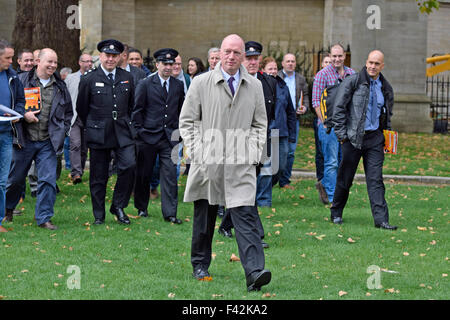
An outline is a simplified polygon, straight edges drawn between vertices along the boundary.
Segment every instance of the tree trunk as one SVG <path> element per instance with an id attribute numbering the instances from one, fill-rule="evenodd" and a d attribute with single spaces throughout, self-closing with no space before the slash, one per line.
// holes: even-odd
<path id="1" fill-rule="evenodd" d="M 78 63 L 78 59 L 80 55 L 80 28 L 69 29 L 68 25 L 68 21 L 73 14 L 67 12 L 67 8 L 72 5 L 78 5 L 79 0 L 17 0 L 16 5 L 16 19 L 13 34 L 13 43 L 16 53 L 25 48 L 32 50 L 46 48 L 51 48 L 56 51 L 58 58 L 58 68 L 69 67 L 74 71 L 79 69 Z"/>

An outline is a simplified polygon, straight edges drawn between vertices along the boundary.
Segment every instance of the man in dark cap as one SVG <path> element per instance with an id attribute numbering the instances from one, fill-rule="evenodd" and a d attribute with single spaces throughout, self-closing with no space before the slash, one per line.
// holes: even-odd
<path id="1" fill-rule="evenodd" d="M 114 191 L 110 212 L 115 215 L 120 223 L 129 224 L 130 220 L 124 211 L 128 204 L 134 183 L 135 167 L 136 161 L 134 135 L 133 127 L 131 121 L 131 115 L 134 104 L 134 90 L 133 77 L 129 72 L 117 67 L 120 58 L 120 54 L 124 49 L 123 44 L 116 40 L 110 39 L 99 42 L 97 48 L 100 53 L 100 67 L 81 76 L 77 101 L 77 112 L 86 130 L 86 138 L 87 144 L 90 149 L 90 188 L 95 224 L 103 224 L 105 219 L 105 199 L 109 164 L 111 160 L 111 152 L 114 151 L 117 168 L 117 180 Z"/>
<path id="2" fill-rule="evenodd" d="M 178 200 L 177 169 L 178 152 L 174 152 L 175 156 L 172 160 L 172 150 L 177 150 L 178 136 L 172 137 L 173 133 L 178 130 L 179 122 L 179 116 L 184 100 L 184 86 L 182 82 L 171 76 L 172 66 L 179 53 L 173 49 L 167 48 L 158 50 L 154 54 L 156 62 L 157 72 L 139 82 L 136 89 L 135 106 L 132 117 L 138 135 L 137 140 L 137 174 L 134 195 L 134 203 L 138 211 L 138 215 L 142 217 L 148 217 L 147 209 L 149 200 L 150 182 L 155 160 L 158 154 L 160 163 L 161 199 L 161 207 L 163 216 L 166 221 L 181 225 L 181 220 L 176 217 Z"/>
<path id="3" fill-rule="evenodd" d="M 255 41 L 249 41 L 245 43 L 245 56 L 242 64 L 247 70 L 250 75 L 261 81 L 263 89 L 266 110 L 266 114 L 268 122 L 267 126 L 268 130 L 275 117 L 275 106 L 277 81 L 272 77 L 259 71 L 259 58 L 264 47 L 259 43 Z M 267 143 L 264 149 L 261 164 L 267 163 L 261 168 L 257 170 L 257 182 L 256 203 L 252 210 L 257 211 L 257 206 L 266 206 L 270 207 L 272 204 L 272 175 L 270 159 L 270 146 L 269 131 L 267 131 Z M 229 213 L 226 211 L 218 232 L 227 237 L 232 237 L 231 229 L 233 226 Z M 254 215 L 258 217 L 256 227 L 262 240 L 264 237 L 264 229 L 258 214 Z M 268 249 L 269 245 L 265 241 L 261 240 L 263 247 Z"/>

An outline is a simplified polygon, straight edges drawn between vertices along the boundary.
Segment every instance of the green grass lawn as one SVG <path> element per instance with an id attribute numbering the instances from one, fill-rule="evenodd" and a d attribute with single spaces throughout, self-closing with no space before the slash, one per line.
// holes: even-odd
<path id="1" fill-rule="evenodd" d="M 450 168 L 449 164 L 450 156 L 450 136 L 441 134 L 407 133 L 399 133 L 398 154 L 394 155 L 386 153 L 383 171 L 385 174 L 404 175 L 431 176 L 437 176 L 450 177 Z M 295 168 L 310 171 L 315 171 L 315 155 L 314 132 L 312 128 L 301 128 L 300 130 L 294 165 Z M 363 167 L 361 162 L 357 173 L 363 173 Z"/>
<path id="2" fill-rule="evenodd" d="M 355 184 L 352 188 L 349 202 L 344 212 L 344 225 L 337 226 L 329 222 L 329 209 L 320 204 L 313 179 L 294 182 L 295 190 L 282 190 L 274 187 L 272 208 L 262 208 L 260 216 L 265 229 L 265 240 L 271 247 L 265 250 L 266 265 L 272 272 L 272 282 L 260 292 L 247 293 L 244 274 L 240 262 L 230 262 L 231 254 L 239 255 L 235 239 L 226 239 L 216 233 L 213 240 L 213 259 L 210 271 L 214 281 L 205 283 L 194 280 L 190 260 L 193 204 L 181 202 L 186 179 L 181 177 L 179 192 L 179 216 L 183 221 L 182 226 L 163 222 L 159 200 L 149 204 L 150 218 L 132 218 L 129 226 L 119 225 L 108 212 L 106 223 L 99 226 L 91 225 L 93 221 L 87 178 L 81 184 L 74 186 L 69 183 L 65 170 L 59 182 L 61 192 L 57 198 L 53 222 L 60 228 L 54 232 L 37 228 L 33 219 L 35 200 L 28 195 L 20 207 L 25 214 L 14 218 L 14 222 L 3 225 L 11 231 L 1 235 L 0 256 L 0 299 L 104 299 L 225 300 L 284 299 L 289 300 L 306 299 L 450 299 L 449 270 L 449 192 L 446 186 L 411 186 L 396 184 L 386 184 L 391 223 L 400 227 L 394 232 L 374 228 L 364 184 Z M 76 274 L 67 270 L 73 264 L 80 269 L 80 289 L 70 289 L 67 284 Z M 367 279 L 376 275 L 380 277 L 381 289 L 368 289 Z M 381 271 L 377 274 L 367 273 L 368 266 L 377 265 Z M 133 216 L 137 213 L 131 203 L 126 211 Z M 112 191 L 110 186 L 107 194 L 110 200 Z"/>

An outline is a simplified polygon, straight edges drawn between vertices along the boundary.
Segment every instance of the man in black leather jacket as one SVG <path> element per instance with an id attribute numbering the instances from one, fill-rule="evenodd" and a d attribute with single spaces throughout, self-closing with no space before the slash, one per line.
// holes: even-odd
<path id="1" fill-rule="evenodd" d="M 364 68 L 358 73 L 350 76 L 344 80 L 340 86 L 335 101 L 333 117 L 334 127 L 337 138 L 342 145 L 343 158 L 338 171 L 337 182 L 331 209 L 331 219 L 334 224 L 342 224 L 342 213 L 348 199 L 349 191 L 361 157 L 363 161 L 368 193 L 375 227 L 392 230 L 398 228 L 389 224 L 388 206 L 385 200 L 385 189 L 383 181 L 382 172 L 384 157 L 384 140 L 383 129 L 390 129 L 390 120 L 392 112 L 394 97 L 393 88 L 380 72 L 384 67 L 384 56 L 382 52 L 374 49 L 369 55 Z"/>

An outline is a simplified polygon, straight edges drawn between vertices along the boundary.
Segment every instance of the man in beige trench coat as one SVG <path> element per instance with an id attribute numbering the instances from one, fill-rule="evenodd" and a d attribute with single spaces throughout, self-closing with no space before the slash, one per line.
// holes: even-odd
<path id="1" fill-rule="evenodd" d="M 245 272 L 248 291 L 257 290 L 270 282 L 271 272 L 264 269 L 265 259 L 260 237 L 256 228 L 257 214 L 252 208 L 255 202 L 256 190 L 256 165 L 259 163 L 266 137 L 267 122 L 263 92 L 261 82 L 249 74 L 241 64 L 245 53 L 244 41 L 237 35 L 229 35 L 223 39 L 220 51 L 221 60 L 213 71 L 197 76 L 192 82 L 181 111 L 179 128 L 191 162 L 191 166 L 184 197 L 185 202 L 194 202 L 194 217 L 191 256 L 194 277 L 199 280 L 212 280 L 208 270 L 211 260 L 211 247 L 218 205 L 223 205 L 229 208 L 236 235 L 240 258 Z"/>

